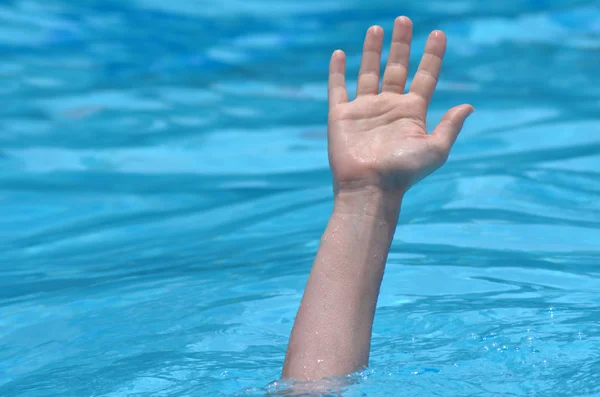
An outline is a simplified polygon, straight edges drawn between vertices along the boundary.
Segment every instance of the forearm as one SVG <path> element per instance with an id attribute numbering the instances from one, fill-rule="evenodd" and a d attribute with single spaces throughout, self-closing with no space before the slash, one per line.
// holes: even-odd
<path id="1" fill-rule="evenodd" d="M 378 190 L 362 190 L 336 194 L 334 209 L 318 250 L 292 332 L 283 371 L 284 378 L 313 379 L 346 374 L 361 369 L 368 364 L 372 326 L 377 299 L 387 257 L 399 214 L 401 195 L 382 192 Z"/>

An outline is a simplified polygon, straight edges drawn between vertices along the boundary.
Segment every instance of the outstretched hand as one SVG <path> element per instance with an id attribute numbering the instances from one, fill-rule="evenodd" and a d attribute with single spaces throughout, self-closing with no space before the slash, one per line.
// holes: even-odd
<path id="1" fill-rule="evenodd" d="M 436 87 L 446 46 L 446 38 L 443 32 L 435 31 L 431 33 L 426 44 L 425 51 L 408 93 L 404 94 L 408 71 L 410 48 L 412 36 L 412 23 L 408 17 L 400 17 L 395 20 L 391 47 L 383 78 L 381 92 L 379 92 L 380 66 L 384 32 L 380 26 L 373 26 L 367 30 L 358 80 L 356 99 L 349 103 L 345 80 L 345 54 L 338 49 L 331 57 L 329 80 L 329 121 L 328 125 L 329 159 L 334 178 L 336 192 L 368 188 L 372 188 L 403 193 L 411 186 L 443 165 L 466 119 L 474 110 L 470 104 L 460 105 L 449 110 L 431 134 L 427 133 L 425 121 L 428 107 Z"/>

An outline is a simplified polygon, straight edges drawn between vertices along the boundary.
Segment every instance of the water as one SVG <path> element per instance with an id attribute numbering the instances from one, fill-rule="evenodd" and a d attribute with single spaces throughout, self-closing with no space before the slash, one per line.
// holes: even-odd
<path id="1" fill-rule="evenodd" d="M 325 140 L 327 59 L 339 46 L 348 52 L 349 84 L 354 83 L 364 31 L 371 24 L 381 24 L 389 34 L 394 16 L 408 14 L 416 24 L 413 67 L 429 30 L 441 28 L 449 34 L 449 48 L 442 79 L 429 116 L 432 126 L 449 106 L 471 101 L 476 108 L 446 166 L 407 194 L 391 253 L 376 315 L 370 368 L 345 390 L 344 396 L 600 396 L 600 271 L 600 83 L 600 8 L 595 0 L 453 1 L 276 1 L 96 0 L 4 0 L 0 5 L 0 355 L 0 396 L 261 396 L 276 389 L 288 337 L 308 272 L 332 204 Z"/>

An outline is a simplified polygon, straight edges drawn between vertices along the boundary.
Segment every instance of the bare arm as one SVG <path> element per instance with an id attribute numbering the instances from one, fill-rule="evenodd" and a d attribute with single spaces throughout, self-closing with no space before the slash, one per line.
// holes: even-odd
<path id="1" fill-rule="evenodd" d="M 399 202 L 398 198 L 388 198 L 377 191 L 366 191 L 338 197 L 310 274 L 289 346 L 283 376 L 299 379 L 319 379 L 325 376 L 342 375 L 352 372 L 366 365 L 368 361 L 373 317 L 388 252 L 398 217 Z"/>
<path id="2" fill-rule="evenodd" d="M 430 35 L 424 54 L 408 94 L 404 94 L 413 24 L 407 17 L 399 17 L 395 22 L 391 49 L 380 94 L 379 81 L 383 31 L 380 27 L 370 27 L 365 40 L 356 99 L 349 103 L 345 83 L 345 54 L 338 50 L 331 58 L 329 82 L 329 123 L 328 127 L 329 157 L 335 184 L 334 208 L 313 265 L 291 336 L 283 370 L 283 378 L 310 380 L 345 374 L 364 368 L 368 363 L 372 327 L 376 304 L 388 253 L 398 219 L 402 197 L 412 185 L 438 168 L 443 164 L 466 118 L 474 109 L 468 104 L 450 109 L 432 134 L 427 134 L 425 127 L 426 112 L 437 82 L 446 45 L 444 33 L 437 31 Z"/>

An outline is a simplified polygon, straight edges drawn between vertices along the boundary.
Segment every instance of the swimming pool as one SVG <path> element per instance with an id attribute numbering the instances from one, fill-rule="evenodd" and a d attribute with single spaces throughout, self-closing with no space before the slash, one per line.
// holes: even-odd
<path id="1" fill-rule="evenodd" d="M 433 124 L 447 107 L 470 101 L 476 107 L 446 166 L 407 194 L 390 256 L 375 321 L 371 364 L 343 396 L 495 396 L 499 395 L 600 396 L 600 183 L 600 10 L 595 0 L 524 0 L 519 2 L 449 1 L 304 1 L 300 3 L 268 1 L 104 0 L 13 0 L 0 4 L 0 332 L 0 396 L 261 396 L 276 389 L 289 333 L 317 245 L 332 204 L 325 138 L 327 61 L 332 50 L 341 46 L 348 54 L 349 77 L 356 73 L 364 31 L 370 24 L 381 24 L 389 34 L 394 16 L 405 14 L 415 21 L 415 52 L 420 52 L 430 29 L 443 28 L 449 36 L 448 56 L 430 117 Z"/>

